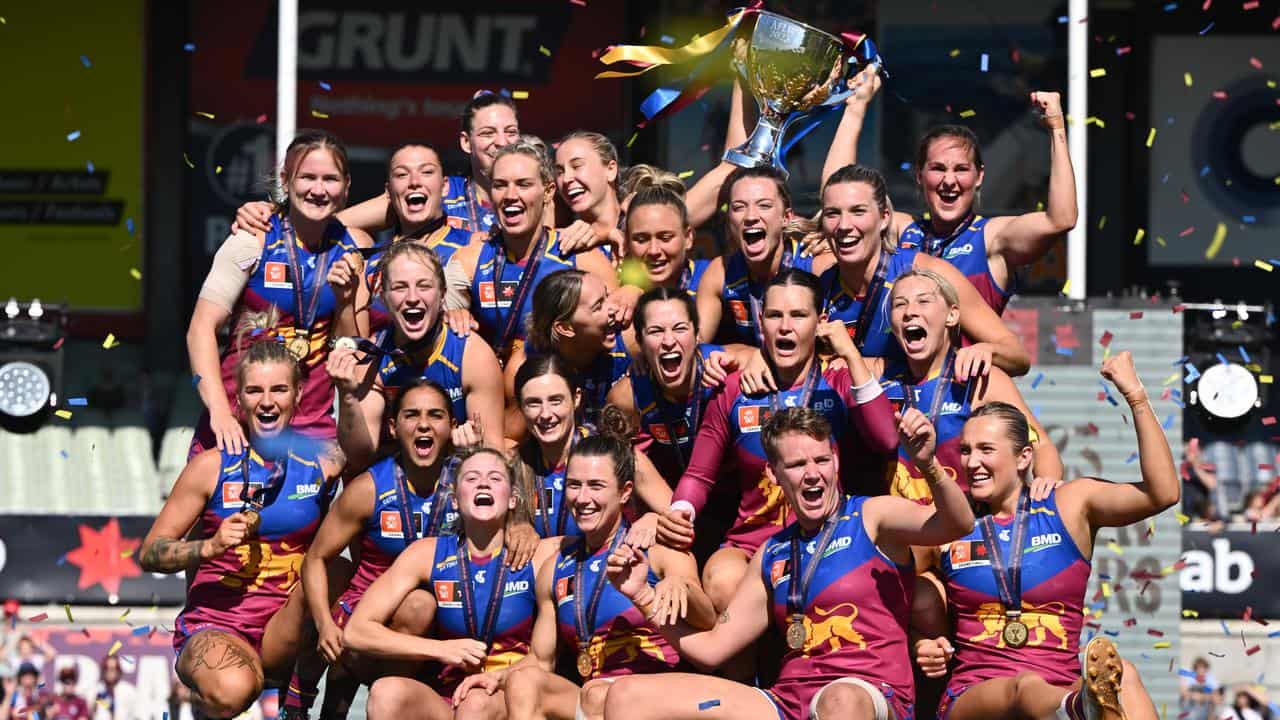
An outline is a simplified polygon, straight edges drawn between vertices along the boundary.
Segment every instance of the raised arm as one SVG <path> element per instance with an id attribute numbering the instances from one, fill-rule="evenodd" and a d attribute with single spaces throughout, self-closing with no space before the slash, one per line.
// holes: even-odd
<path id="1" fill-rule="evenodd" d="M 707 222 L 715 215 L 719 202 L 721 189 L 725 181 L 737 166 L 723 160 L 698 180 L 688 191 L 685 198 L 690 225 L 696 228 Z M 736 147 L 746 141 L 747 133 L 746 123 L 748 118 L 754 119 L 755 108 L 751 98 L 742 92 L 739 80 L 735 74 L 731 99 L 729 121 L 726 133 L 725 150 Z"/>
<path id="2" fill-rule="evenodd" d="M 957 291 L 960 309 L 960 329 L 974 344 L 964 348 L 961 352 L 983 357 L 990 357 L 992 363 L 1005 371 L 1008 375 L 1016 377 L 1026 374 L 1030 367 L 1030 357 L 1019 339 L 981 297 L 970 281 L 947 261 L 920 253 L 916 257 L 915 264 L 918 268 L 933 270 L 947 279 Z M 986 373 L 985 360 L 973 363 L 971 371 L 962 372 L 962 364 L 958 357 L 956 378 L 962 380 Z"/>
<path id="3" fill-rule="evenodd" d="M 502 421 L 505 409 L 505 403 L 502 370 L 492 349 L 479 335 L 474 334 L 467 337 L 463 358 L 462 384 L 466 395 L 467 412 L 470 416 L 481 418 L 484 445 L 499 450 L 504 450 L 504 429 Z M 459 424 L 466 422 L 468 418 L 456 418 Z"/>
<path id="4" fill-rule="evenodd" d="M 331 335 L 335 337 L 351 336 L 371 337 L 368 311 L 370 300 L 369 289 L 364 277 L 365 259 L 359 252 L 347 252 L 332 263 L 328 273 L 327 280 L 335 295 L 336 303 Z M 373 240 L 367 233 L 355 228 L 347 228 L 357 248 L 368 248 L 373 246 Z"/>
<path id="5" fill-rule="evenodd" d="M 222 522 L 217 533 L 211 538 L 184 540 L 200 517 L 216 486 L 221 463 L 221 453 L 216 450 L 207 450 L 190 461 L 181 472 L 163 507 L 142 543 L 138 559 L 141 569 L 148 572 L 173 573 L 197 568 L 201 561 L 215 557 L 242 542 L 247 532 L 247 526 L 242 515 L 235 513 Z"/>
<path id="6" fill-rule="evenodd" d="M 366 472 L 352 480 L 334 502 L 326 515 L 305 554 L 301 572 L 304 595 L 308 609 L 319 633 L 320 646 L 329 662 L 335 662 L 342 649 L 341 639 L 342 633 L 330 613 L 329 599 L 331 595 L 328 577 L 328 567 L 357 537 L 372 513 L 375 501 L 375 490 L 372 476 Z"/>
<path id="7" fill-rule="evenodd" d="M 1166 437 L 1134 367 L 1131 353 L 1124 351 L 1106 360 L 1101 371 L 1103 377 L 1113 382 L 1130 407 L 1137 439 L 1141 481 L 1137 483 L 1116 483 L 1084 478 L 1063 485 L 1058 491 L 1058 502 L 1064 514 L 1082 511 L 1087 521 L 1090 534 L 1103 527 L 1119 527 L 1132 524 L 1157 514 L 1176 504 L 1180 498 L 1180 481 Z"/>
<path id="8" fill-rule="evenodd" d="M 1076 225 L 1078 218 L 1078 204 L 1073 170 L 1068 148 L 1065 122 L 1059 92 L 1031 92 L 1031 104 L 1041 112 L 1041 121 L 1050 134 L 1050 169 L 1048 201 L 1044 210 L 1020 215 L 994 218 L 988 224 L 988 254 L 1000 254 L 1008 262 L 1010 275 L 1016 267 L 1032 263 L 1045 254 L 1060 237 Z"/>
<path id="9" fill-rule="evenodd" d="M 330 352 L 326 367 L 337 389 L 339 407 L 337 429 L 338 443 L 346 457 L 348 466 L 355 469 L 369 467 L 376 454 L 381 434 L 382 417 L 386 403 L 381 388 L 377 386 L 377 359 L 365 364 L 358 363 L 362 354 L 355 350 L 346 348 L 334 348 Z"/>
<path id="10" fill-rule="evenodd" d="M 722 311 L 722 296 L 724 285 L 724 256 L 712 259 L 699 282 L 696 294 L 696 305 L 699 317 L 698 340 L 702 343 L 709 343 L 713 342 L 721 321 Z"/>
<path id="11" fill-rule="evenodd" d="M 875 453 L 884 454 L 895 452 L 898 444 L 897 428 L 892 413 L 892 406 L 884 396 L 882 388 L 850 336 L 843 322 L 838 320 L 822 322 L 817 329 L 817 337 L 826 339 L 836 353 L 846 364 L 851 385 L 848 391 L 854 402 L 847 408 L 850 420 L 858 431 L 867 449 Z"/>
<path id="12" fill-rule="evenodd" d="M 839 168 L 857 163 L 857 147 L 869 104 L 880 88 L 881 80 L 876 66 L 869 65 L 861 70 L 852 80 L 854 91 L 845 101 L 845 106 L 823 166 L 820 186 L 825 184 L 828 178 Z"/>

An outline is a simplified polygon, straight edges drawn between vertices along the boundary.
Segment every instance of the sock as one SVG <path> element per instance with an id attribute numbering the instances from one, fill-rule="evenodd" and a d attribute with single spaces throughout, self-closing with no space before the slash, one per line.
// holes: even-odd
<path id="1" fill-rule="evenodd" d="M 283 707 L 308 712 L 313 704 L 318 693 L 319 675 L 312 677 L 310 673 L 302 675 L 296 669 L 289 682 Z"/>
<path id="2" fill-rule="evenodd" d="M 1083 697 L 1081 691 L 1075 690 L 1069 692 L 1064 696 L 1055 716 L 1057 720 L 1085 720 L 1085 716 L 1083 704 Z"/>

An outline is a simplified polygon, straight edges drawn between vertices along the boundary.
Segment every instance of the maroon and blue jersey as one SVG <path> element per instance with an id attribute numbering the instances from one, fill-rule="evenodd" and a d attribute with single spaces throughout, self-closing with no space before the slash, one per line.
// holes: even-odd
<path id="1" fill-rule="evenodd" d="M 187 594 L 187 603 L 175 623 L 174 646 L 179 653 L 188 637 L 206 628 L 237 634 L 258 649 L 269 620 L 283 606 L 299 579 L 303 557 L 332 499 L 334 487 L 326 480 L 317 444 L 300 442 L 283 457 L 269 462 L 252 448 L 237 456 L 222 450 L 218 481 L 198 523 L 197 537 L 212 538 L 223 520 L 245 508 L 247 498 L 264 487 L 269 489 L 259 513 L 260 523 L 257 534 L 214 558 L 202 561 L 194 573 Z"/>
<path id="2" fill-rule="evenodd" d="M 488 652 L 480 672 L 495 672 L 509 668 L 528 655 L 537 606 L 533 563 L 526 563 L 521 570 L 501 569 L 502 556 L 469 557 L 469 577 L 464 577 L 458 557 L 460 552 L 467 552 L 465 539 L 456 533 L 438 536 L 429 582 L 437 606 L 434 622 L 434 637 L 441 640 L 472 638 L 465 617 L 462 595 L 466 586 L 471 587 L 476 626 L 481 627 L 485 621 L 486 611 L 496 592 L 502 592 L 493 626 Z M 438 692 L 448 699 L 467 673 L 457 666 L 446 665 L 440 671 Z M 501 576 L 502 588 L 496 587 Z"/>
<path id="3" fill-rule="evenodd" d="M 490 231 L 496 222 L 496 215 L 492 207 L 480 201 L 473 187 L 469 177 L 452 175 L 447 176 L 443 199 L 444 210 L 450 225 L 467 232 Z"/>
<path id="4" fill-rule="evenodd" d="M 745 257 L 739 250 L 723 258 L 724 270 L 724 281 L 721 295 L 722 307 L 722 321 L 716 337 L 721 344 L 738 343 L 760 347 L 762 330 L 758 323 L 757 315 L 762 312 L 763 295 L 768 282 L 758 283 L 751 278 Z M 814 258 L 802 250 L 798 242 L 783 240 L 783 253 L 778 271 L 791 268 L 813 272 Z"/>
<path id="5" fill-rule="evenodd" d="M 502 263 L 502 278 L 495 278 L 499 253 L 507 253 L 501 233 L 492 235 L 484 244 L 479 254 L 471 287 L 471 312 L 479 327 L 479 334 L 497 351 L 510 351 L 516 342 L 524 342 L 529 317 L 532 312 L 534 289 L 546 276 L 556 271 L 576 267 L 576 256 L 564 253 L 560 248 L 558 231 L 551 230 L 536 267 L 536 273 L 518 307 L 512 308 L 526 269 L 526 262 L 514 260 L 508 257 Z M 499 337 L 505 327 L 512 312 L 519 314 L 505 348 L 500 348 Z M 532 264 L 535 259 L 531 257 L 527 262 Z"/>
<path id="6" fill-rule="evenodd" d="M 401 552 L 417 538 L 435 536 L 457 525 L 458 514 L 447 470 L 441 474 L 441 481 L 430 496 L 424 497 L 415 494 L 412 487 L 403 477 L 394 455 L 379 461 L 368 470 L 373 483 L 375 496 L 372 511 L 364 526 L 360 546 L 359 562 L 348 587 L 341 598 L 346 613 L 352 611 L 369 586 L 388 569 Z M 398 476 L 404 491 L 403 499 L 397 486 Z M 412 527 L 406 531 L 406 520 L 411 518 Z"/>
<path id="7" fill-rule="evenodd" d="M 1079 637 L 1083 622 L 1084 601 L 1091 565 L 1071 537 L 1059 511 L 1054 490 L 1046 500 L 1030 502 L 1021 572 L 1021 621 L 1029 628 L 1027 646 L 1017 649 L 1006 646 L 1003 637 L 1006 616 L 980 525 L 965 537 L 950 544 L 941 554 L 941 569 L 946 586 L 948 609 L 954 630 L 952 640 L 956 652 L 946 696 L 955 697 L 969 687 L 986 680 L 1011 676 L 1024 671 L 1034 672 L 1053 685 L 1065 687 L 1079 679 Z M 1014 518 L 994 518 L 1001 555 L 1010 557 Z"/>
<path id="8" fill-rule="evenodd" d="M 781 669 L 776 683 L 767 691 L 787 720 L 808 718 L 811 699 L 823 686 L 843 677 L 857 677 L 880 689 L 899 720 L 912 718 L 914 689 L 907 635 L 915 583 L 914 567 L 891 562 L 879 549 L 865 531 L 862 509 L 867 497 L 846 495 L 838 515 L 836 527 L 809 584 L 802 610 L 806 641 L 799 650 L 787 649 L 781 660 Z M 762 551 L 762 579 L 770 593 L 770 613 L 773 626 L 784 632 L 791 621 L 787 600 L 793 578 L 804 576 L 816 553 L 815 540 L 801 535 L 798 568 L 792 568 L 791 540 L 803 530 L 794 523 L 768 540 Z"/>
<path id="9" fill-rule="evenodd" d="M 917 382 L 905 362 L 889 363 L 880 379 L 884 392 L 897 413 L 913 406 L 929 417 L 936 429 L 937 439 L 936 457 L 949 476 L 967 492 L 968 488 L 967 477 L 963 470 L 959 446 L 964 424 L 973 412 L 970 383 L 955 380 L 952 369 L 945 367 L 941 373 L 933 375 L 923 382 Z M 932 496 L 928 483 L 916 466 L 905 447 L 899 446 L 897 464 L 890 490 L 891 494 L 913 500 L 922 504 L 931 504 Z M 951 365 L 953 361 L 949 358 L 944 365 Z"/>
<path id="10" fill-rule="evenodd" d="M 697 289 L 705 272 L 711 261 L 708 259 L 688 259 L 686 269 L 682 275 L 680 287 L 688 294 L 691 299 L 696 299 Z"/>
<path id="11" fill-rule="evenodd" d="M 632 364 L 622 333 L 617 332 L 611 349 L 606 350 L 602 349 L 587 368 L 576 373 L 573 380 L 582 393 L 581 413 L 580 418 L 582 422 L 592 425 L 598 424 L 600 413 L 607 403 L 607 396 L 613 385 L 626 375 Z"/>
<path id="12" fill-rule="evenodd" d="M 821 275 L 820 282 L 824 295 L 822 306 L 829 320 L 839 320 L 844 323 L 851 336 L 857 338 L 857 328 L 860 321 L 865 325 L 858 348 L 864 357 L 879 357 L 898 358 L 903 354 L 893 333 L 890 320 L 892 287 L 896 279 L 913 268 L 917 252 L 913 247 L 892 253 L 881 252 L 885 265 L 883 283 L 874 283 L 875 297 L 856 296 L 848 290 L 840 279 L 838 264 L 832 266 Z M 863 319 L 864 306 L 870 315 Z"/>
<path id="13" fill-rule="evenodd" d="M 606 577 L 606 565 L 610 548 L 607 543 L 585 559 L 586 566 L 583 571 L 584 604 L 599 585 L 603 583 L 597 610 L 586 650 L 592 661 L 592 672 L 583 682 L 592 679 L 676 671 L 680 666 L 680 658 L 677 652 L 626 596 L 622 595 Z M 580 645 L 575 615 L 575 577 L 580 549 L 585 540 L 580 538 L 561 551 L 556 557 L 553 588 L 560 647 L 572 649 L 576 653 Z M 660 580 L 650 569 L 648 581 L 652 586 Z"/>
<path id="14" fill-rule="evenodd" d="M 742 393 L 740 373 L 734 371 L 710 399 L 695 441 L 693 456 L 673 494 L 673 501 L 688 501 L 699 514 L 705 506 L 717 479 L 722 476 L 738 479 L 740 498 L 736 521 L 726 536 L 726 545 L 751 553 L 794 518 L 780 486 L 766 473 L 767 461 L 760 434 L 775 405 L 780 409 L 800 405 L 807 378 L 802 376 L 793 387 L 771 394 L 747 395 Z M 858 405 L 853 398 L 851 379 L 846 368 L 822 371 L 806 405 L 826 417 L 839 444 L 843 482 L 856 486 L 870 485 L 879 490 L 898 443 L 889 402 L 881 395 L 865 405 Z M 871 478 L 858 473 L 858 468 L 869 469 Z"/>
<path id="15" fill-rule="evenodd" d="M 708 403 L 714 393 L 714 388 L 707 387 L 700 382 L 696 370 L 692 394 L 682 403 L 675 403 L 663 397 L 662 391 L 649 372 L 634 364 L 628 372 L 631 384 L 633 405 L 640 419 L 640 425 L 634 437 L 634 445 L 638 451 L 648 456 L 667 483 L 673 483 L 679 479 L 692 455 L 694 440 Z M 723 350 L 722 346 L 710 344 L 698 344 L 699 363 L 706 363 L 711 353 Z"/>
<path id="16" fill-rule="evenodd" d="M 951 236 L 944 238 L 932 235 L 928 221 L 916 220 L 902 232 L 899 243 L 901 248 L 915 247 L 928 254 L 946 260 L 967 277 L 990 307 L 999 315 L 1003 310 L 1013 292 L 1014 269 L 1010 268 L 1010 287 L 1002 288 L 991 273 L 985 236 L 985 229 L 989 218 L 974 216 L 961 224 Z"/>
<path id="17" fill-rule="evenodd" d="M 364 274 L 366 286 L 370 294 L 369 316 L 371 331 L 376 332 L 388 327 L 391 321 L 389 311 L 382 299 L 381 278 L 386 251 L 391 243 L 387 243 L 380 246 L 377 252 L 366 262 Z M 410 241 L 425 245 L 436 253 L 442 267 L 446 266 L 454 252 L 468 244 L 470 240 L 470 232 L 447 225 L 445 225 L 423 238 L 414 240 L 398 239 L 391 242 Z"/>
<path id="18" fill-rule="evenodd" d="M 535 495 L 532 504 L 533 525 L 540 537 L 546 538 L 560 536 L 576 536 L 582 534 L 567 503 L 564 489 L 566 465 L 561 464 L 549 469 L 543 466 L 540 452 L 535 447 L 532 451 Z M 593 434 L 594 430 L 589 426 L 577 426 L 570 441 L 571 447 L 579 439 Z M 535 443 L 530 439 L 530 446 Z"/>
<path id="19" fill-rule="evenodd" d="M 390 353 L 394 348 L 394 333 L 388 329 L 377 340 L 379 347 L 386 351 L 378 360 L 378 378 L 388 407 L 406 386 L 420 378 L 425 378 L 434 382 L 447 392 L 452 408 L 453 417 L 461 424 L 468 419 L 466 400 L 463 390 L 462 365 L 468 338 L 457 334 L 440 319 L 436 339 L 425 365 L 419 366 L 407 355 Z"/>

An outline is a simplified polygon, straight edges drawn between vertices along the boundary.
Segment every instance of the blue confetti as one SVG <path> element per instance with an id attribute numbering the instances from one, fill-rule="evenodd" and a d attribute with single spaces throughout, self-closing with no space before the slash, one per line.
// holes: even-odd
<path id="1" fill-rule="evenodd" d="M 1251 359 L 1249 355 L 1243 346 L 1238 346 L 1238 351 L 1242 358 L 1246 364 L 1251 363 Z"/>
<path id="2" fill-rule="evenodd" d="M 1175 414 L 1170 413 L 1166 418 L 1162 424 L 1162 429 L 1167 430 L 1171 428 L 1174 422 L 1175 418 Z"/>
<path id="3" fill-rule="evenodd" d="M 133 234 L 135 229 L 134 221 L 132 217 L 128 217 L 126 220 L 126 228 L 129 234 Z"/>
<path id="4" fill-rule="evenodd" d="M 192 387 L 198 387 L 199 383 L 201 379 L 201 375 L 196 374 L 192 376 L 191 383 Z"/>
<path id="5" fill-rule="evenodd" d="M 1187 382 L 1190 383 L 1200 378 L 1200 373 L 1194 365 L 1188 362 L 1183 365 L 1187 372 Z"/>
<path id="6" fill-rule="evenodd" d="M 1034 417 L 1039 418 L 1041 414 L 1042 406 L 1036 405 L 1032 407 L 1032 412 Z"/>
<path id="7" fill-rule="evenodd" d="M 1138 459 L 1138 454 L 1135 452 L 1130 455 L 1125 461 L 1125 464 L 1131 464 Z"/>
<path id="8" fill-rule="evenodd" d="M 193 43 L 187 43 L 183 45 L 183 50 L 190 53 L 196 51 L 196 45 Z"/>
<path id="9" fill-rule="evenodd" d="M 60 450 L 59 452 L 60 456 L 64 459 L 69 459 L 69 455 L 67 451 L 65 450 Z"/>
<path id="10" fill-rule="evenodd" d="M 669 45 L 673 44 L 676 40 L 671 36 L 667 35 L 662 35 L 659 40 L 664 44 Z"/>
<path id="11" fill-rule="evenodd" d="M 92 175 L 95 171 L 95 167 L 93 161 L 86 161 L 86 168 L 88 173 Z"/>
<path id="12" fill-rule="evenodd" d="M 1189 360 L 1189 356 L 1184 355 L 1178 359 L 1171 364 L 1176 367 L 1184 364 Z"/>
<path id="13" fill-rule="evenodd" d="M 499 94 L 505 97 L 511 97 L 511 91 L 506 88 L 502 88 L 499 90 Z"/>
<path id="14" fill-rule="evenodd" d="M 77 140 L 81 135 L 81 133 L 78 129 L 67 134 L 66 139 L 70 142 Z"/>
<path id="15" fill-rule="evenodd" d="M 1167 184 L 1168 181 L 1170 177 L 1170 173 L 1167 173 L 1162 177 L 1161 182 L 1163 184 Z"/>
<path id="16" fill-rule="evenodd" d="M 319 87 L 323 90 L 327 92 L 331 90 L 331 87 L 329 83 L 322 81 L 319 82 Z"/>
<path id="17" fill-rule="evenodd" d="M 1119 637 L 1119 631 L 1109 630 L 1104 630 L 1103 633 L 1111 637 Z"/>
<path id="18" fill-rule="evenodd" d="M 142 625 L 135 628 L 131 631 L 131 636 L 139 636 L 148 634 L 151 630 L 150 626 L 146 625 Z"/>
<path id="19" fill-rule="evenodd" d="M 1227 358 L 1220 352 L 1216 353 L 1217 360 L 1222 364 L 1225 365 L 1229 364 Z"/>
<path id="20" fill-rule="evenodd" d="M 1171 12 L 1179 7 L 1177 2 L 1170 2 L 1165 4 L 1163 8 L 1164 12 Z"/>
<path id="21" fill-rule="evenodd" d="M 722 703 L 717 699 L 700 702 L 698 705 L 698 711 L 700 712 L 719 707 Z"/>
<path id="22" fill-rule="evenodd" d="M 980 71 L 984 73 L 988 72 L 989 66 L 989 57 L 987 53 L 982 53 L 980 57 Z"/>
<path id="23" fill-rule="evenodd" d="M 1210 166 L 1206 165 L 1200 169 L 1200 174 L 1199 172 L 1200 177 L 1204 177 L 1210 174 L 1211 170 L 1210 171 Z"/>
<path id="24" fill-rule="evenodd" d="M 1171 389 L 1171 397 L 1175 399 L 1181 399 L 1183 395 L 1182 391 L 1178 389 Z"/>
<path id="25" fill-rule="evenodd" d="M 1088 609 L 1095 611 L 1101 610 L 1105 610 L 1107 603 L 1104 601 L 1098 601 L 1087 606 Z"/>
<path id="26" fill-rule="evenodd" d="M 911 162 L 902 162 L 899 168 L 903 171 L 909 171 L 911 168 Z"/>
<path id="27" fill-rule="evenodd" d="M 1175 116 L 1170 115 L 1166 120 L 1166 125 L 1171 126 L 1175 124 Z"/>
<path id="28" fill-rule="evenodd" d="M 1066 15 L 1061 15 L 1057 19 L 1058 24 L 1067 24 L 1069 21 L 1069 17 Z"/>
<path id="29" fill-rule="evenodd" d="M 1181 409 L 1185 409 L 1185 403 L 1178 399 L 1171 400 L 1175 405 Z"/>
<path id="30" fill-rule="evenodd" d="M 1232 636 L 1232 634 L 1225 621 L 1226 620 L 1220 620 L 1220 625 L 1223 632 L 1225 636 L 1230 637 Z"/>
<path id="31" fill-rule="evenodd" d="M 1245 215 L 1242 217 L 1242 221 L 1246 224 L 1254 224 L 1256 221 L 1256 217 L 1252 215 Z"/>
<path id="32" fill-rule="evenodd" d="M 1280 637 L 1280 630 L 1275 630 L 1277 631 L 1272 631 L 1266 636 L 1269 638 L 1273 638 Z"/>
<path id="33" fill-rule="evenodd" d="M 1183 668 L 1179 668 L 1178 672 L 1179 676 L 1184 677 L 1195 679 L 1196 673 L 1192 670 Z"/>
<path id="34" fill-rule="evenodd" d="M 75 397 L 67 399 L 67 405 L 75 407 L 84 407 L 88 405 L 87 399 L 82 397 Z"/>
<path id="35" fill-rule="evenodd" d="M 1198 35 L 1202 36 L 1206 35 L 1214 26 L 1215 24 L 1212 20 L 1206 27 L 1199 31 Z"/>
<path id="36" fill-rule="evenodd" d="M 1109 581 L 1113 578 L 1111 575 L 1103 573 L 1099 573 L 1098 576 L 1099 580 Z"/>
<path id="37" fill-rule="evenodd" d="M 1039 372 L 1031 384 L 1032 390 L 1037 389 L 1044 378 L 1044 372 Z"/>
<path id="38" fill-rule="evenodd" d="M 1055 347 L 1056 354 L 1069 357 L 1073 355 L 1073 350 L 1069 348 Z"/>
<path id="39" fill-rule="evenodd" d="M 66 561 L 66 554 L 61 555 L 56 562 L 56 566 L 61 566 L 65 565 Z"/>
<path id="40" fill-rule="evenodd" d="M 92 66 L 91 60 L 86 55 L 81 55 L 80 60 L 82 64 L 85 68 L 91 68 Z"/>

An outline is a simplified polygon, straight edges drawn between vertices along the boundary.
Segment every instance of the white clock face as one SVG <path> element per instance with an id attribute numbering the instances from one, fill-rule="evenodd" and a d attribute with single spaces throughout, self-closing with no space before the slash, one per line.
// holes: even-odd
<path id="1" fill-rule="evenodd" d="M 1252 409 L 1258 398 L 1258 386 L 1253 374 L 1242 366 L 1234 363 L 1226 364 L 1218 363 L 1203 371 L 1198 384 L 1198 394 L 1201 405 L 1211 414 L 1224 419 L 1232 419 L 1242 417 Z"/>

